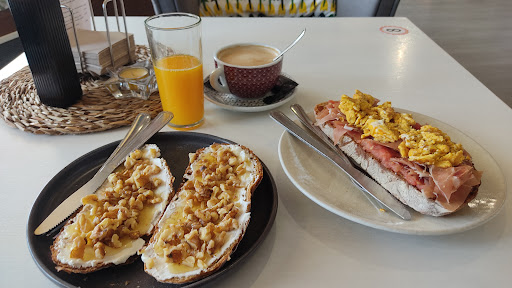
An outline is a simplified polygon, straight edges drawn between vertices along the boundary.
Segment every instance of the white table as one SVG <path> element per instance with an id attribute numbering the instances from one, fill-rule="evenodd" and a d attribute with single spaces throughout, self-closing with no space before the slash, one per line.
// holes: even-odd
<path id="1" fill-rule="evenodd" d="M 501 213 L 485 225 L 463 233 L 444 236 L 412 236 L 381 231 L 348 221 L 325 210 L 305 197 L 289 180 L 281 167 L 278 156 L 278 141 L 284 130 L 267 116 L 267 112 L 253 113 L 231 112 L 205 102 L 206 123 L 196 131 L 211 134 L 235 141 L 251 148 L 269 168 L 276 182 L 279 195 L 279 208 L 273 228 L 264 242 L 243 264 L 216 283 L 219 287 L 401 287 L 409 286 L 420 287 L 503 287 L 512 282 L 510 267 L 512 252 L 511 203 L 507 201 Z M 289 104 L 298 103 L 310 109 L 316 104 L 329 99 L 339 99 L 341 94 L 353 95 L 355 88 L 390 101 L 396 106 L 431 116 L 452 125 L 482 145 L 496 159 L 507 179 L 512 177 L 511 128 L 512 110 L 493 94 L 406 18 L 264 19 L 205 19 L 203 21 L 204 75 L 213 69 L 212 54 L 221 46 L 236 42 L 264 42 L 284 48 L 306 26 L 307 33 L 300 43 L 286 54 L 283 71 L 299 83 L 294 100 L 278 109 L 290 116 Z M 33 202 L 50 179 L 73 160 L 94 149 L 123 137 L 127 128 L 85 135 L 48 136 L 31 134 L 10 127 L 0 121 L 0 150 L 2 154 L 0 165 L 2 189 L 0 236 L 3 254 L 0 261 L 0 287 L 54 287 L 53 283 L 42 274 L 31 259 L 26 242 L 26 224 Z M 140 44 L 147 43 L 142 18 L 129 18 L 128 30 L 135 33 L 135 41 Z M 381 32 L 378 28 L 389 25 L 407 28 L 408 35 L 392 35 Z M 508 181 L 507 195 L 512 193 L 512 184 Z"/>

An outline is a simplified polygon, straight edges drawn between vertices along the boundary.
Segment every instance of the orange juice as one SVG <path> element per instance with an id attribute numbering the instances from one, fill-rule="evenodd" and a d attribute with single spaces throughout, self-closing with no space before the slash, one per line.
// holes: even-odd
<path id="1" fill-rule="evenodd" d="M 174 128 L 189 128 L 197 126 L 202 123 L 204 112 L 203 78 L 202 63 L 198 58 L 188 55 L 175 55 L 162 58 L 157 60 L 154 68 L 161 100 L 164 111 L 169 111 L 173 113 L 174 117 L 169 124 Z"/>

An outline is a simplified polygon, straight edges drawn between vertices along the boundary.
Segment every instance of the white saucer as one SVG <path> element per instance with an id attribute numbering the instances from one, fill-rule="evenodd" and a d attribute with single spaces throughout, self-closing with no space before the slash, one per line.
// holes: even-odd
<path id="1" fill-rule="evenodd" d="M 282 83 L 287 82 L 290 86 L 283 95 L 278 95 L 272 91 L 267 93 L 264 97 L 255 99 L 243 99 L 231 94 L 219 92 L 213 89 L 209 81 L 209 76 L 204 79 L 204 90 L 205 98 L 214 104 L 228 110 L 244 112 L 258 112 L 270 110 L 282 105 L 289 101 L 293 98 L 295 89 L 298 84 L 288 76 L 281 74 L 276 87 L 281 87 Z M 274 97 L 279 98 L 272 101 Z"/>

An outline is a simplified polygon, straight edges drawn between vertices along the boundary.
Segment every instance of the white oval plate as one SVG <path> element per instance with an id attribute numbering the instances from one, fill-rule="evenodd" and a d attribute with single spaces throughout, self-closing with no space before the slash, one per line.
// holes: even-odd
<path id="1" fill-rule="evenodd" d="M 467 206 L 452 214 L 442 217 L 435 217 L 423 215 L 411 209 L 412 220 L 404 221 L 391 212 L 384 212 L 377 210 L 351 182 L 347 176 L 336 166 L 286 131 L 281 136 L 278 149 L 281 164 L 285 172 L 292 182 L 303 194 L 322 207 L 335 214 L 355 222 L 378 229 L 405 234 L 426 235 L 437 235 L 457 233 L 471 229 L 483 224 L 493 218 L 503 206 L 506 195 L 505 180 L 502 172 L 497 164 L 490 154 L 472 139 L 450 125 L 421 114 L 401 109 L 395 109 L 400 112 L 411 113 L 417 122 L 423 124 L 430 124 L 439 128 L 448 134 L 455 143 L 461 143 L 472 156 L 473 161 L 477 170 L 484 171 L 478 194 Z"/>

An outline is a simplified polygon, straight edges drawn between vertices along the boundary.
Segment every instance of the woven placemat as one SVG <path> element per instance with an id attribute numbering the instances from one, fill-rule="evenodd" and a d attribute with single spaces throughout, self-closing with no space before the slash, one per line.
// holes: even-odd
<path id="1" fill-rule="evenodd" d="M 81 84 L 83 95 L 80 101 L 67 108 L 58 108 L 45 105 L 39 100 L 29 67 L 27 66 L 0 82 L 0 112 L 2 117 L 8 125 L 30 133 L 55 135 L 68 134 L 78 134 L 91 133 L 130 125 L 139 113 L 145 112 L 154 117 L 162 110 L 158 93 L 153 93 L 147 101 L 137 98 L 115 99 L 106 88 L 99 85 L 96 80 L 91 77 L 82 77 Z M 149 58 L 149 49 L 145 46 L 136 46 L 137 60 L 144 60 Z"/>

